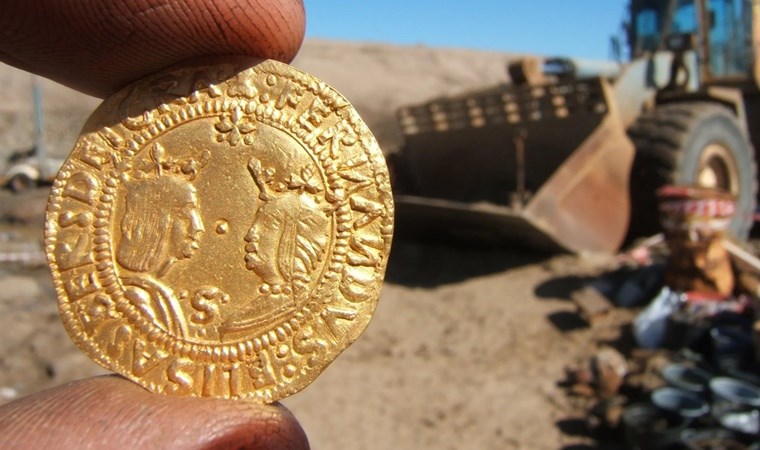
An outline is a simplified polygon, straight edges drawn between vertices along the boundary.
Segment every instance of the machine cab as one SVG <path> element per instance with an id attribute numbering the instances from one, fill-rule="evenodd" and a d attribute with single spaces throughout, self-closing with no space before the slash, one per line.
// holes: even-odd
<path id="1" fill-rule="evenodd" d="M 759 33 L 752 28 L 757 26 L 757 18 L 753 3 L 760 7 L 758 0 L 632 0 L 630 6 L 630 24 L 628 31 L 631 58 L 634 59 L 656 51 L 696 51 L 700 74 L 700 80 L 708 84 L 714 80 L 739 82 L 757 78 L 755 74 L 755 55 L 753 43 L 753 36 Z"/>

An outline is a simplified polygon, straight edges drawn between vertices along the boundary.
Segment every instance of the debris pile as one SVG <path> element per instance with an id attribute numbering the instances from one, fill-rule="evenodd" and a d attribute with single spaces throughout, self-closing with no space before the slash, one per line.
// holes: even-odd
<path id="1" fill-rule="evenodd" d="M 627 338 L 619 339 L 614 346 L 604 345 L 586 362 L 567 369 L 565 385 L 571 395 L 588 400 L 588 425 L 602 439 L 608 437 L 636 449 L 676 448 L 699 449 L 760 449 L 760 261 L 726 236 L 726 231 L 734 210 L 734 200 L 729 194 L 706 188 L 667 186 L 659 191 L 661 219 L 664 233 L 643 243 L 624 255 L 626 277 L 613 283 L 601 280 L 578 292 L 574 299 L 580 315 L 593 327 L 599 326 L 612 308 L 640 309 L 632 323 Z"/>

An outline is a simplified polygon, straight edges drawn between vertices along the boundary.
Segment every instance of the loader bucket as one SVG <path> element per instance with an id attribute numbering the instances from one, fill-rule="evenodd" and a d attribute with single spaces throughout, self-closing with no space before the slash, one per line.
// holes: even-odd
<path id="1" fill-rule="evenodd" d="M 627 229 L 630 213 L 628 182 L 634 149 L 620 121 L 607 81 L 598 78 L 537 86 L 503 86 L 454 98 L 441 99 L 422 105 L 400 109 L 399 118 L 406 144 L 391 164 L 398 182 L 396 203 L 399 227 L 439 230 L 449 234 L 511 240 L 534 247 L 552 250 L 613 252 L 621 244 Z"/>

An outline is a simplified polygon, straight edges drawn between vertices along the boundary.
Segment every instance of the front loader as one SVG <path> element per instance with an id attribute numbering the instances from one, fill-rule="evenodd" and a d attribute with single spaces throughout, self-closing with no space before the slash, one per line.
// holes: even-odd
<path id="1" fill-rule="evenodd" d="M 657 231 L 656 189 L 665 184 L 694 184 L 725 189 L 737 197 L 737 211 L 730 228 L 736 237 L 746 237 L 753 221 L 757 190 L 756 161 L 752 143 L 760 132 L 759 68 L 756 57 L 760 40 L 760 0 L 631 0 L 626 28 L 631 58 L 629 63 L 586 63 L 563 58 L 521 60 L 508 67 L 512 83 L 399 109 L 398 116 L 405 146 L 390 158 L 399 226 L 422 232 L 442 232 L 455 236 L 508 241 L 554 251 L 616 251 L 628 235 L 651 233 Z"/>

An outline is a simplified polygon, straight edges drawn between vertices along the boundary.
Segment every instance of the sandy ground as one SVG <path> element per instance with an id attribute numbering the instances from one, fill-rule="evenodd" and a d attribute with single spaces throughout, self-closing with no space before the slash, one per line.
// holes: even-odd
<path id="1" fill-rule="evenodd" d="M 565 298 L 542 294 L 538 288 L 557 278 L 565 279 L 569 267 L 591 269 L 593 262 L 564 257 L 541 261 L 530 254 L 507 249 L 469 250 L 444 246 L 397 242 L 382 300 L 373 321 L 365 335 L 340 358 L 310 388 L 285 402 L 301 419 L 316 448 L 380 449 L 385 448 L 450 449 L 554 449 L 586 440 L 563 434 L 559 425 L 577 416 L 577 409 L 557 385 L 565 365 L 591 350 L 589 330 L 562 331 L 552 319 L 574 316 L 574 309 Z"/>
<path id="2" fill-rule="evenodd" d="M 315 449 L 553 449 L 586 445 L 592 441 L 568 431 L 567 422 L 578 417 L 578 408 L 557 385 L 565 366 L 589 355 L 594 347 L 592 332 L 580 323 L 568 298 L 586 277 L 601 273 L 611 262 L 603 257 L 543 256 L 508 248 L 488 249 L 399 240 L 394 243 L 387 281 L 375 316 L 367 331 L 306 390 L 284 401 L 300 420 Z M 433 50 L 420 47 L 391 47 L 375 44 L 344 44 L 309 41 L 294 64 L 322 77 L 350 98 L 373 129 L 386 152 L 392 151 L 401 143 L 392 115 L 398 106 L 505 80 L 504 65 L 511 55 L 455 50 Z M 60 325 L 49 273 L 33 264 L 0 263 L 0 402 L 81 377 L 104 372 L 75 349 Z M 26 221 L 26 225 L 0 225 L 0 249 L 17 249 L 23 242 L 27 253 L 38 256 L 46 191 L 40 190 L 19 198 L 5 192 L 0 195 L 0 217 Z M 48 101 L 64 103 L 45 107 L 51 111 L 71 111 L 66 124 L 54 122 L 45 138 L 61 148 L 75 139 L 79 126 L 96 101 L 45 83 Z M 0 135 L 16 134 L 4 141 L 23 146 L 31 108 L 20 93 L 0 111 Z M 29 75 L 0 66 L 0 79 L 19 90 Z"/>
<path id="3" fill-rule="evenodd" d="M 396 240 L 387 280 L 375 317 L 364 335 L 329 367 L 310 387 L 283 402 L 298 416 L 315 449 L 484 449 L 553 449 L 592 442 L 587 438 L 564 434 L 562 425 L 580 417 L 579 409 L 558 385 L 564 367 L 589 355 L 594 349 L 593 333 L 580 322 L 568 297 L 584 278 L 602 272 L 609 262 L 603 258 L 561 256 L 546 258 L 515 249 L 471 249 L 441 244 Z M 22 270 L 15 268 L 2 271 L 0 295 L 0 394 L 7 399 L 104 371 L 84 357 L 67 338 L 58 318 L 50 277 L 44 268 Z"/>

